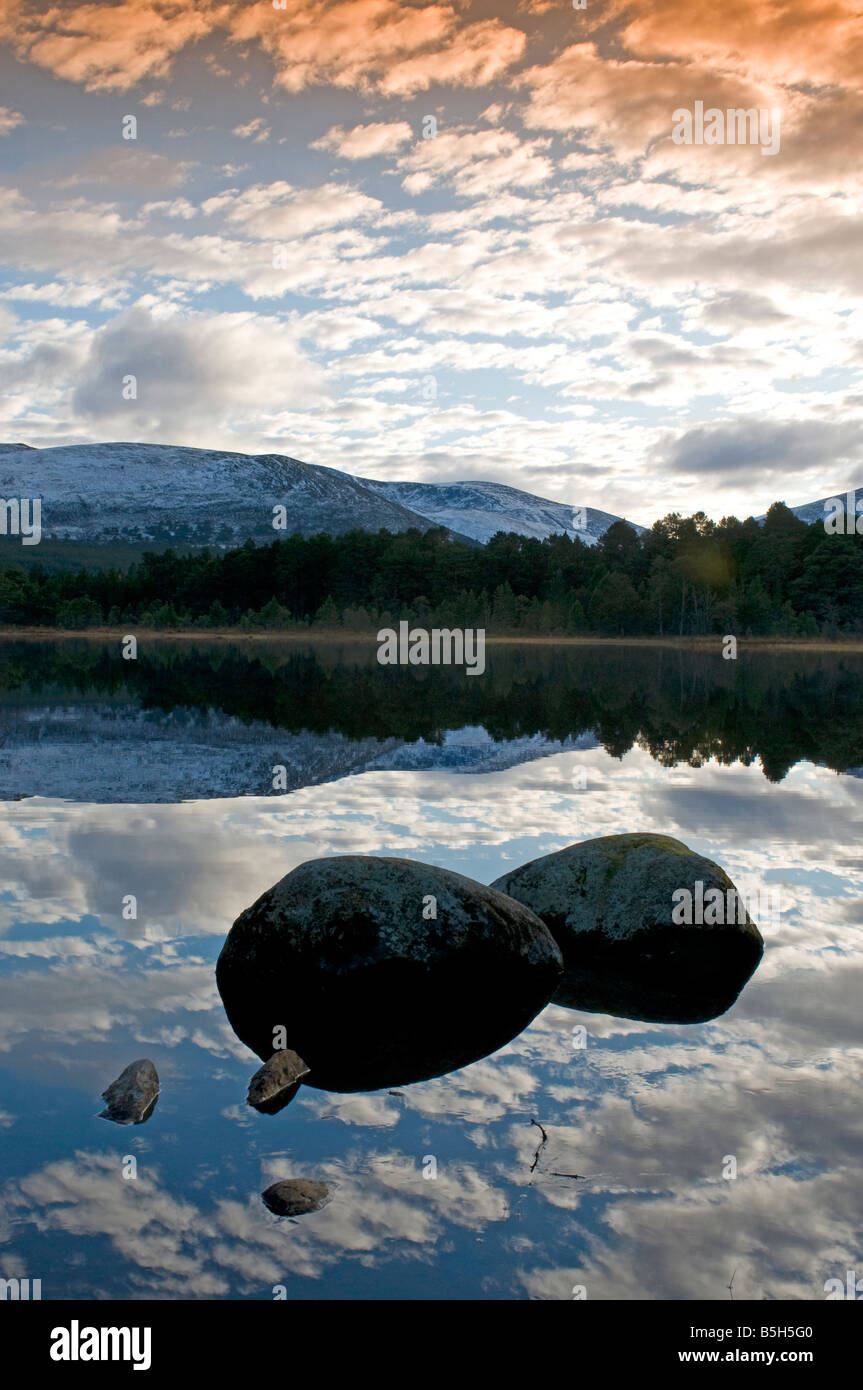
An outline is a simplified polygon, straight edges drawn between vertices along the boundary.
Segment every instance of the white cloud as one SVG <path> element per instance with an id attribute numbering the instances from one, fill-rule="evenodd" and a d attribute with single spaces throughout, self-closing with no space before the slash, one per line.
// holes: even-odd
<path id="1" fill-rule="evenodd" d="M 244 124 L 234 127 L 232 133 L 242 139 L 250 139 L 257 143 L 262 143 L 269 139 L 271 131 L 263 117 L 257 117 Z"/>
<path id="2" fill-rule="evenodd" d="M 347 130 L 339 126 L 332 127 L 326 134 L 311 144 L 311 148 L 333 153 L 340 157 L 353 160 L 377 157 L 394 153 L 415 137 L 412 128 L 407 121 L 395 122 L 379 122 L 357 126 Z"/>
<path id="3" fill-rule="evenodd" d="M 24 117 L 19 113 L 5 106 L 0 106 L 0 137 L 7 135 L 13 130 L 24 124 Z"/>

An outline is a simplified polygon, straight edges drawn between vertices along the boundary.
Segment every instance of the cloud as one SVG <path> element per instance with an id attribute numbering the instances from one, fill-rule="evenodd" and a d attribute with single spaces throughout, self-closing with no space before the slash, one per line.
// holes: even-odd
<path id="1" fill-rule="evenodd" d="M 293 92 L 322 84 L 405 96 L 439 83 L 478 88 L 500 78 L 522 57 L 527 35 L 495 18 L 466 23 L 456 6 L 442 3 L 414 6 L 388 0 L 287 0 L 283 8 L 275 8 L 272 1 L 200 0 L 192 9 L 162 0 L 120 0 L 119 4 L 90 3 L 53 6 L 43 13 L 25 0 L 10 0 L 0 21 L 0 37 L 9 43 L 19 59 L 45 68 L 58 78 L 81 84 L 89 91 L 125 91 L 146 80 L 163 83 L 170 75 L 174 60 L 184 49 L 218 31 L 239 47 L 255 43 L 273 60 L 275 84 Z M 209 54 L 206 59 L 224 77 L 229 72 Z M 147 98 L 151 103 L 161 99 L 160 90 Z"/>
<path id="2" fill-rule="evenodd" d="M 610 151 L 618 161 L 645 161 L 641 170 L 703 187 L 732 186 L 735 198 L 775 200 L 785 186 L 830 187 L 838 192 L 860 187 L 859 148 L 863 120 L 863 101 L 858 90 L 839 88 L 815 91 L 811 83 L 790 83 L 786 70 L 757 60 L 758 43 L 743 48 L 747 61 L 720 61 L 710 48 L 678 42 L 661 60 L 653 54 L 610 58 L 591 41 L 571 45 L 545 62 L 520 73 L 512 80 L 530 94 L 523 116 L 528 128 L 553 131 L 591 144 L 594 150 Z M 674 112 L 682 107 L 693 111 L 696 100 L 708 107 L 753 109 L 779 113 L 779 147 L 775 156 L 764 158 L 759 144 L 675 145 L 671 139 Z M 724 24 L 725 6 L 715 16 Z"/>
<path id="3" fill-rule="evenodd" d="M 240 139 L 252 139 L 256 143 L 261 143 L 268 140 L 271 132 L 263 117 L 257 117 L 244 124 L 234 127 L 232 133 Z"/>
<path id="4" fill-rule="evenodd" d="M 394 122 L 379 122 L 357 126 L 347 131 L 338 126 L 332 127 L 323 137 L 311 143 L 311 148 L 331 152 L 342 158 L 354 160 L 371 158 L 396 152 L 405 144 L 414 138 L 414 133 L 408 121 Z"/>
<path id="5" fill-rule="evenodd" d="M 863 421 L 834 422 L 813 420 L 789 421 L 745 419 L 698 427 L 687 431 L 669 446 L 661 445 L 654 454 L 675 472 L 732 476 L 756 469 L 782 475 L 819 467 L 826 481 L 841 464 L 843 472 L 848 465 L 863 466 Z"/>
<path id="6" fill-rule="evenodd" d="M 126 438 L 147 437 L 194 443 L 228 429 L 259 422 L 263 414 L 324 399 L 324 375 L 299 351 L 297 327 L 276 318 L 263 318 L 252 313 L 229 313 L 158 316 L 153 310 L 135 306 L 95 332 L 72 399 L 76 415 L 101 434 L 110 425 Z M 123 382 L 128 375 L 137 381 L 137 400 L 123 400 Z"/>
<path id="7" fill-rule="evenodd" d="M 502 76 L 521 56 L 526 42 L 526 34 L 495 19 L 463 24 L 455 7 L 442 3 L 416 7 L 391 0 L 286 0 L 285 8 L 274 10 L 271 0 L 263 0 L 234 10 L 229 30 L 235 42 L 257 41 L 274 61 L 276 84 L 296 93 L 310 86 L 326 84 L 368 92 L 377 90 L 386 94 L 409 95 L 439 82 L 468 87 L 483 86 Z"/>
<path id="8" fill-rule="evenodd" d="M 110 185 L 112 189 L 149 191 L 177 187 L 185 183 L 193 166 L 191 162 L 173 160 L 155 151 L 129 147 L 100 150 L 89 155 L 75 171 L 55 177 L 51 182 L 54 187 L 63 189 L 80 185 Z"/>
<path id="9" fill-rule="evenodd" d="M 399 168 L 407 173 L 403 185 L 409 193 L 421 193 L 438 181 L 452 180 L 459 194 L 466 197 L 489 197 L 508 188 L 531 188 L 548 182 L 555 169 L 546 152 L 548 142 L 538 139 L 523 141 L 517 135 L 502 129 L 483 129 L 478 131 L 459 130 L 443 132 L 430 139 L 418 141 L 414 148 L 399 160 Z"/>
<path id="10" fill-rule="evenodd" d="M 535 66 L 520 74 L 515 84 L 526 88 L 530 99 L 523 118 L 528 127 L 559 131 L 575 137 L 589 136 L 598 146 L 610 146 L 625 157 L 643 155 L 654 140 L 671 134 L 673 110 L 708 94 L 710 105 L 759 105 L 757 101 L 737 99 L 754 95 L 752 91 L 721 76 L 709 88 L 701 71 L 682 62 L 657 64 L 630 59 L 610 59 L 600 53 L 595 43 L 585 42 L 567 47 L 548 64 Z"/>
<path id="11" fill-rule="evenodd" d="M 725 0 L 721 6 L 681 6 L 677 0 L 624 0 L 617 0 L 616 9 L 627 17 L 618 39 L 632 52 L 652 61 L 676 57 L 708 63 L 716 69 L 750 75 L 757 72 L 784 84 L 838 85 L 857 88 L 863 67 L 863 34 L 859 6 L 854 0 L 832 0 L 827 11 L 822 0 L 785 0 L 781 5 L 768 0 Z"/>
<path id="12" fill-rule="evenodd" d="M 24 124 L 24 117 L 19 113 L 4 106 L 0 106 L 0 137 L 8 135 L 11 131 Z"/>
<path id="13" fill-rule="evenodd" d="M 768 296 L 751 291 L 732 291 L 717 295 L 703 306 L 700 315 L 701 324 L 710 331 L 727 331 L 751 325 L 775 325 L 789 320 L 791 316 L 779 310 Z"/>
<path id="14" fill-rule="evenodd" d="M 81 84 L 89 91 L 124 91 L 144 79 L 160 80 L 168 76 L 174 57 L 189 43 L 204 37 L 228 7 L 204 3 L 192 8 L 156 0 L 131 0 L 118 4 L 73 4 L 65 9 L 54 5 L 42 13 L 22 0 L 11 0 L 0 20 L 0 39 L 8 41 L 19 59 L 47 69 L 59 78 Z"/>
<path id="15" fill-rule="evenodd" d="M 348 185 L 327 183 L 314 188 L 300 188 L 283 181 L 252 185 L 241 191 L 232 189 L 206 200 L 201 207 L 206 216 L 218 215 L 228 224 L 256 238 L 291 239 L 319 231 L 367 220 L 381 213 L 384 209 L 381 202 Z"/>

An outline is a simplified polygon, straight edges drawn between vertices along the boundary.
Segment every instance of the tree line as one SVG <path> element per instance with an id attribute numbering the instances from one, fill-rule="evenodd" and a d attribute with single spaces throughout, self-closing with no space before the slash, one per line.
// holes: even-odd
<path id="1" fill-rule="evenodd" d="M 455 540 L 443 529 L 396 533 L 355 530 L 342 535 L 290 536 L 262 546 L 251 541 L 229 551 L 151 552 L 129 568 L 89 568 L 56 573 L 45 567 L 8 565 L 0 571 L 0 624 L 81 629 L 99 626 L 263 630 L 310 628 L 368 631 L 407 618 L 421 626 L 480 627 L 500 634 L 701 635 L 705 634 L 827 636 L 859 633 L 863 627 L 863 544 L 857 534 L 829 534 L 822 525 L 802 523 L 784 504 L 774 503 L 763 522 L 671 513 L 641 535 L 625 522 L 615 522 L 594 546 L 561 534 L 541 540 L 501 531 L 484 546 Z"/>

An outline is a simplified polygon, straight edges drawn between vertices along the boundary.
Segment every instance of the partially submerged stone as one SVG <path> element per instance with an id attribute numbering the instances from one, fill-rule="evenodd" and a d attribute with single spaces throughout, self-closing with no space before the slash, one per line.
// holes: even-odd
<path id="1" fill-rule="evenodd" d="M 107 1102 L 106 1109 L 99 1113 L 101 1117 L 122 1125 L 143 1123 L 148 1119 L 155 1107 L 159 1092 L 159 1079 L 154 1064 L 148 1059 L 141 1059 L 129 1064 L 101 1095 Z"/>
<path id="2" fill-rule="evenodd" d="M 297 1216 L 319 1210 L 331 1200 L 329 1189 L 325 1183 L 308 1179 L 285 1179 L 273 1184 L 260 1195 L 270 1211 L 277 1216 Z"/>
<path id="3" fill-rule="evenodd" d="M 282 1049 L 273 1053 L 266 1063 L 251 1078 L 248 1090 L 247 1103 L 261 1113 L 274 1114 L 281 1110 L 294 1098 L 303 1080 L 309 1073 L 308 1065 L 292 1049 Z"/>
<path id="4" fill-rule="evenodd" d="M 272 1053 L 274 1030 L 284 1028 L 283 1039 L 310 1065 L 307 1085 L 344 1092 L 385 1088 L 450 1072 L 495 1051 L 520 1033 L 551 998 L 562 974 L 562 957 L 548 929 L 526 906 L 452 871 L 404 859 L 346 856 L 305 862 L 270 889 L 234 922 L 217 963 L 217 983 L 229 1020 L 240 1038 L 266 1061 Z"/>
<path id="5" fill-rule="evenodd" d="M 553 1002 L 581 1010 L 661 1022 L 701 1022 L 727 1011 L 755 969 L 763 954 L 763 939 L 732 882 L 722 868 L 669 836 L 636 833 L 595 838 L 533 861 L 498 878 L 492 886 L 524 903 L 545 922 L 564 954 L 564 975 Z"/>

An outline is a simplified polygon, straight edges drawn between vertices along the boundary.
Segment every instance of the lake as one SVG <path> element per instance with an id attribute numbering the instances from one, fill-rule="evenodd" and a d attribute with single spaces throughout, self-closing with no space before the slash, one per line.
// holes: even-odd
<path id="1" fill-rule="evenodd" d="M 137 662 L 123 662 L 117 641 L 4 641 L 0 655 L 0 781 L 3 870 L 0 933 L 0 1275 L 41 1280 L 43 1299 L 265 1299 L 481 1299 L 824 1299 L 824 1282 L 858 1266 L 863 1223 L 861 1081 L 863 1074 L 863 655 L 743 648 L 737 661 L 672 647 L 490 646 L 482 679 L 455 670 L 381 668 L 363 643 L 142 641 Z M 230 1029 L 215 985 L 214 964 L 233 919 L 285 873 L 309 858 L 349 854 L 402 856 L 455 870 L 485 883 L 526 861 L 586 838 L 632 831 L 666 832 L 719 863 L 737 884 L 778 907 L 761 925 L 766 953 L 732 1008 L 703 1024 L 657 1024 L 549 1004 L 523 1033 L 493 1055 L 436 1079 L 363 1094 L 305 1088 L 276 1116 L 246 1106 L 246 1084 L 260 1063 Z M 131 1060 L 153 1060 L 162 1090 L 146 1123 L 121 1127 L 100 1117 L 101 1093 Z M 279 1178 L 312 1178 L 330 1189 L 324 1208 L 292 1219 L 271 1214 L 260 1193 Z"/>

